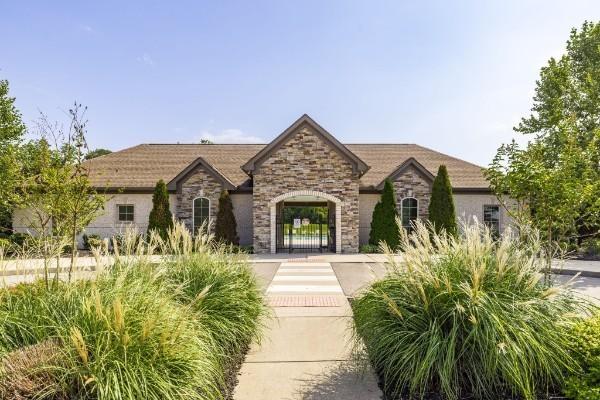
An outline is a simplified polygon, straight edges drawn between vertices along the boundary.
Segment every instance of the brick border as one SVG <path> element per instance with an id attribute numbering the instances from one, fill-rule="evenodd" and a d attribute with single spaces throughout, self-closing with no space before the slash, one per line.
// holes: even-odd
<path id="1" fill-rule="evenodd" d="M 309 190 L 302 190 L 298 191 L 293 191 L 277 196 L 269 201 L 270 213 L 270 250 L 271 254 L 276 254 L 276 204 L 288 198 L 296 196 L 313 196 L 322 198 L 332 202 L 335 204 L 335 242 L 336 253 L 341 253 L 341 210 L 343 202 L 338 198 L 327 193 Z"/>

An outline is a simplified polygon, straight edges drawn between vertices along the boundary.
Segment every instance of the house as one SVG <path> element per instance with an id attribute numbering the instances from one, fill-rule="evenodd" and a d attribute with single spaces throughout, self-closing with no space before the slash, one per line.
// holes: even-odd
<path id="1" fill-rule="evenodd" d="M 152 191 L 157 181 L 162 178 L 167 184 L 172 212 L 192 230 L 216 217 L 220 192 L 225 189 L 230 192 L 241 245 L 253 245 L 256 253 L 323 250 L 341 253 L 356 253 L 360 245 L 368 242 L 372 213 L 387 177 L 393 181 L 402 222 L 406 227 L 417 218 L 426 219 L 434 175 L 441 164 L 446 165 L 451 179 L 458 218 L 469 219 L 476 218 L 501 231 L 509 222 L 508 216 L 491 192 L 479 166 L 414 144 L 343 144 L 307 115 L 303 115 L 269 144 L 143 144 L 94 159 L 88 162 L 91 181 L 94 186 L 110 195 L 104 213 L 86 228 L 87 233 L 110 237 L 132 224 L 142 231 L 146 230 L 152 203 Z M 26 231 L 23 215 L 16 213 L 14 225 L 18 231 Z M 307 214 L 305 210 L 319 210 Z"/>

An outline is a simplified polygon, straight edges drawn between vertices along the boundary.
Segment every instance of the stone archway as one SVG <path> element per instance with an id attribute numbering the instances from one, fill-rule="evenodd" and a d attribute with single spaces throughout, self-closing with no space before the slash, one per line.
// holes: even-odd
<path id="1" fill-rule="evenodd" d="M 341 253 L 341 213 L 342 201 L 338 198 L 327 193 L 309 190 L 301 190 L 285 193 L 274 198 L 269 202 L 270 214 L 270 253 L 275 255 L 277 246 L 276 241 L 276 230 L 277 208 L 278 203 L 292 197 L 299 196 L 311 196 L 318 197 L 331 202 L 335 203 L 335 249 L 336 253 Z"/>

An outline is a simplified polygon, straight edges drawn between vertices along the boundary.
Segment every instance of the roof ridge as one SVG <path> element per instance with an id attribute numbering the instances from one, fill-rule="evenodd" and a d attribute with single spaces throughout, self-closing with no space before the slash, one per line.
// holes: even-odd
<path id="1" fill-rule="evenodd" d="M 148 146 L 160 145 L 171 146 L 171 145 L 175 146 L 180 145 L 187 145 L 208 146 L 221 145 L 232 146 L 236 146 L 259 145 L 266 145 L 266 143 L 143 143 L 139 145 L 150 145 Z"/>

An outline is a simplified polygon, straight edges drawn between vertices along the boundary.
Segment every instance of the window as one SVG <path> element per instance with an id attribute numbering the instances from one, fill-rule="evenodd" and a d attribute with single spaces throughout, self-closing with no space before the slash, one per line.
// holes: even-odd
<path id="1" fill-rule="evenodd" d="M 483 220 L 485 225 L 489 228 L 491 232 L 495 237 L 499 236 L 500 232 L 500 211 L 498 205 L 484 205 L 484 216 Z"/>
<path id="2" fill-rule="evenodd" d="M 418 216 L 418 203 L 417 199 L 413 198 L 404 198 L 401 203 L 401 214 L 402 226 L 410 233 L 413 228 L 412 223 L 417 220 Z"/>
<path id="3" fill-rule="evenodd" d="M 202 224 L 208 224 L 209 220 L 209 199 L 204 197 L 200 197 L 193 200 L 193 227 L 195 232 L 202 227 Z"/>
<path id="4" fill-rule="evenodd" d="M 133 222 L 134 220 L 134 205 L 128 204 L 122 204 L 117 206 L 118 208 L 118 221 L 121 222 Z"/>

